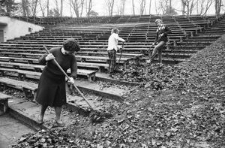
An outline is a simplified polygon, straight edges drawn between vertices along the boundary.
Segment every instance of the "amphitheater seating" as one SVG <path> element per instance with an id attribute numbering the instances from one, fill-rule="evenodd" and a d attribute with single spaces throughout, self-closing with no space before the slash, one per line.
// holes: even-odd
<path id="1" fill-rule="evenodd" d="M 125 68 L 129 61 L 134 61 L 142 57 L 147 54 L 152 42 L 154 43 L 156 27 L 154 23 L 155 19 L 159 18 L 171 28 L 172 32 L 169 36 L 169 41 L 167 45 L 167 49 L 163 53 L 163 60 L 168 62 L 170 61 L 176 63 L 190 57 L 194 53 L 208 45 L 212 43 L 216 37 L 211 40 L 207 38 L 205 39 L 195 37 L 200 33 L 207 29 L 212 24 L 213 18 L 205 18 L 198 16 L 193 16 L 188 18 L 183 16 L 170 16 L 162 17 L 151 15 L 145 15 L 141 16 L 121 16 L 105 17 L 83 18 L 56 18 L 56 20 L 49 18 L 38 20 L 41 21 L 52 24 L 51 21 L 55 21 L 55 28 L 46 28 L 45 30 L 11 40 L 0 45 L 0 55 L 6 58 L 0 58 L 1 62 L 11 62 L 11 67 L 19 68 L 26 65 L 20 65 L 23 64 L 38 65 L 37 60 L 41 55 L 45 53 L 42 46 L 45 45 L 49 48 L 59 46 L 61 46 L 64 40 L 68 38 L 76 38 L 78 41 L 82 50 L 76 53 L 78 64 L 78 68 L 84 70 L 84 69 L 106 71 L 108 67 L 107 42 L 113 24 L 116 24 L 120 30 L 120 36 L 127 41 L 124 45 L 123 52 L 118 64 L 122 64 Z M 36 66 L 31 66 L 34 71 L 38 69 Z M 122 54 L 117 53 L 118 57 Z M 196 49 L 193 48 L 194 45 Z"/>
<path id="2" fill-rule="evenodd" d="M 7 86 L 8 87 L 9 87 L 21 90 L 23 91 L 27 99 L 34 99 L 34 98 L 36 94 L 37 88 L 37 84 L 32 83 L 24 81 L 19 81 L 14 79 L 10 79 L 5 77 L 1 77 L 3 78 L 0 78 L 0 84 L 1 90 L 5 90 Z"/>
<path id="3" fill-rule="evenodd" d="M 164 23 L 170 27 L 172 31 L 172 33 L 168 35 L 169 39 L 166 50 L 163 50 L 163 62 L 167 64 L 176 64 L 185 61 L 195 53 L 209 45 L 223 34 L 223 27 L 215 23 L 219 21 L 225 24 L 225 21 L 211 17 L 192 16 L 188 18 L 183 16 L 165 16 L 143 15 L 141 16 L 122 16 L 104 17 L 82 18 L 35 18 L 36 22 L 47 27 L 42 31 L 19 37 L 0 44 L 0 89 L 3 90 L 8 87 L 14 88 L 23 91 L 27 99 L 33 100 L 36 94 L 38 84 L 36 83 L 40 78 L 44 66 L 38 64 L 38 58 L 46 53 L 43 47 L 44 44 L 47 48 L 49 48 L 61 46 L 64 40 L 68 38 L 75 38 L 80 44 L 81 50 L 75 54 L 77 58 L 78 74 L 78 78 L 86 78 L 81 81 L 95 81 L 99 73 L 106 73 L 108 68 L 109 68 L 107 48 L 108 38 L 110 36 L 112 27 L 117 26 L 120 31 L 120 36 L 126 40 L 121 53 L 117 53 L 117 64 L 126 69 L 128 64 L 135 62 L 139 64 L 140 60 L 145 60 L 152 43 L 155 39 L 156 26 L 154 20 L 158 18 L 162 19 Z M 6 97 L 0 93 L 0 103 L 2 99 L 7 109 L 7 99 L 11 97 Z M 90 92 L 90 87 L 85 89 Z M 66 72 L 70 75 L 70 69 Z M 28 80 L 35 80 L 35 82 L 27 81 Z M 153 62 L 157 60 L 156 56 Z"/>
<path id="4" fill-rule="evenodd" d="M 38 65 L 34 63 L 26 63 L 8 62 L 0 62 L 0 65 L 1 65 L 0 70 L 2 76 L 6 75 L 5 72 L 14 72 L 18 73 L 18 75 L 21 79 L 27 77 L 25 76 L 33 74 L 35 78 L 40 75 L 44 67 L 43 65 Z M 89 81 L 91 81 L 95 80 L 95 73 L 97 72 L 92 70 L 78 69 L 77 73 L 79 77 L 80 76 L 85 76 L 87 77 Z M 3 59 L 4 61 L 5 59 L 5 57 L 0 57 L 0 61 Z M 16 58 L 17 59 L 21 60 L 25 60 L 27 59 L 21 58 Z M 68 70 L 67 72 L 69 75 L 70 71 L 70 70 Z M 10 60 L 15 58 L 13 58 L 8 58 Z M 14 68 L 12 69 L 5 69 L 7 68 Z M 35 72 L 39 72 L 40 73 L 35 73 Z M 4 67 L 6 68 L 1 68 Z M 79 67 L 79 63 L 78 66 Z M 24 71 L 25 70 L 27 71 Z"/>

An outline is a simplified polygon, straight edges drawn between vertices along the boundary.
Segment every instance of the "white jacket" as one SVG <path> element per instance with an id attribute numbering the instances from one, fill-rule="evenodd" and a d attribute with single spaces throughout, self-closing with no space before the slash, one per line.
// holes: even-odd
<path id="1" fill-rule="evenodd" d="M 120 48 L 122 48 L 118 46 L 118 40 L 124 42 L 126 41 L 122 38 L 117 35 L 119 34 L 113 33 L 112 33 L 109 38 L 108 41 L 108 46 L 107 50 L 111 50 L 115 49 L 116 51 Z"/>

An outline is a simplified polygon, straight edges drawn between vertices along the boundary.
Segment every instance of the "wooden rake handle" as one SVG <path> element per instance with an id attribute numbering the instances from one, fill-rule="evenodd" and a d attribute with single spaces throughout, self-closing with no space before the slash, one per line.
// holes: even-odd
<path id="1" fill-rule="evenodd" d="M 93 111 L 94 109 L 92 108 L 94 108 L 91 104 L 85 97 L 83 94 L 74 83 L 73 85 L 78 92 L 90 107 Z M 71 79 L 70 78 L 67 74 L 58 63 L 55 59 L 53 59 L 56 64 L 58 67 L 63 73 L 67 78 L 67 79 Z M 43 45 L 43 46 L 48 54 L 50 54 L 50 53 L 45 45 Z"/>

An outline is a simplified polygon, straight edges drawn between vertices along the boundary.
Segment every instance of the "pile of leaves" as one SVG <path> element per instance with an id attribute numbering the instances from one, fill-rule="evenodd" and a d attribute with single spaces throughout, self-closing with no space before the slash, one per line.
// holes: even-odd
<path id="1" fill-rule="evenodd" d="M 225 37 L 222 38 L 202 51 L 195 55 L 188 61 L 175 66 L 168 66 L 156 64 L 148 68 L 148 74 L 144 76 L 143 67 L 131 67 L 130 72 L 126 72 L 119 78 L 126 80 L 131 76 L 136 80 L 142 84 L 133 88 L 130 92 L 126 94 L 126 100 L 119 106 L 115 106 L 112 109 L 114 116 L 104 122 L 95 125 L 91 124 L 82 125 L 78 123 L 70 126 L 64 129 L 58 129 L 40 132 L 26 136 L 20 140 L 15 148 L 25 147 L 41 145 L 44 147 L 72 147 L 113 148 L 154 148 L 158 147 L 162 148 L 173 147 L 194 147 L 198 148 L 225 147 L 225 133 L 224 129 L 225 123 L 225 108 L 224 104 L 225 92 Z"/>

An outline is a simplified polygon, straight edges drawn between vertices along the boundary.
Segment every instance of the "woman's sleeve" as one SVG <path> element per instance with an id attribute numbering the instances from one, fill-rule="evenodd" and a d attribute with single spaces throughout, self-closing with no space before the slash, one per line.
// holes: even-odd
<path id="1" fill-rule="evenodd" d="M 74 55 L 71 62 L 71 77 L 76 78 L 77 76 L 77 63 L 76 58 Z"/>
<path id="2" fill-rule="evenodd" d="M 123 38 L 119 37 L 118 36 L 118 40 L 123 41 L 121 42 L 125 42 L 125 40 Z"/>
<path id="3" fill-rule="evenodd" d="M 38 61 L 40 63 L 38 64 L 45 65 L 47 63 L 46 59 L 45 59 L 48 54 L 46 54 L 48 53 L 44 54 L 40 57 Z M 53 48 L 48 51 L 51 53 L 53 53 Z"/>
<path id="4" fill-rule="evenodd" d="M 124 42 L 125 40 L 122 38 L 118 36 L 120 35 L 116 34 L 115 37 L 117 40 Z"/>
<path id="5" fill-rule="evenodd" d="M 171 29 L 170 28 L 166 26 L 165 29 L 165 30 L 164 34 L 167 35 L 170 33 L 171 33 Z"/>
<path id="6" fill-rule="evenodd" d="M 38 64 L 45 65 L 47 61 L 46 61 L 45 57 L 46 59 L 47 54 L 45 54 L 41 56 L 38 61 L 40 63 Z"/>

